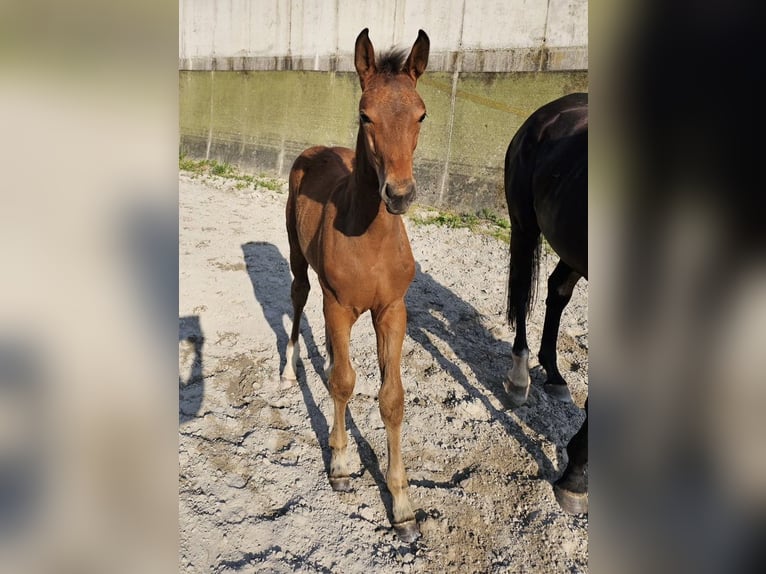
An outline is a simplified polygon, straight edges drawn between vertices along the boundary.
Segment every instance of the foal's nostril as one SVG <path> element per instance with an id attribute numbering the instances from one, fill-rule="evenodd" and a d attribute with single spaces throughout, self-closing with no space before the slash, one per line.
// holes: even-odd
<path id="1" fill-rule="evenodd" d="M 394 188 L 390 185 L 392 184 L 386 184 L 385 189 L 385 194 L 388 199 L 389 199 L 393 198 L 396 194 L 395 195 Z"/>

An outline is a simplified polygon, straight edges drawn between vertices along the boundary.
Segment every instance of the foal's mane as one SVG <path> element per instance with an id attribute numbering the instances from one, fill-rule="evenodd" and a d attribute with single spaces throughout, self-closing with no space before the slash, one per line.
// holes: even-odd
<path id="1" fill-rule="evenodd" d="M 405 62 L 407 53 L 407 49 L 397 48 L 392 48 L 378 55 L 378 57 L 376 66 L 379 73 L 394 75 L 401 72 Z"/>

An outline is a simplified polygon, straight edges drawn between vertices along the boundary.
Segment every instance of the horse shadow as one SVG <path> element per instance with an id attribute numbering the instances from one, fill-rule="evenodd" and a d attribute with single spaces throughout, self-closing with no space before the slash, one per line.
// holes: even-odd
<path id="1" fill-rule="evenodd" d="M 204 395 L 203 358 L 203 348 L 205 340 L 198 315 L 179 317 L 178 344 L 185 343 L 187 349 L 191 346 L 193 354 L 188 378 L 183 379 L 180 372 L 178 377 L 179 391 L 179 425 L 196 418 L 200 410 Z"/>
<path id="2" fill-rule="evenodd" d="M 406 297 L 408 313 L 407 334 L 430 354 L 442 370 L 450 375 L 460 384 L 471 399 L 480 401 L 494 420 L 500 421 L 506 430 L 529 454 L 537 463 L 539 470 L 537 478 L 551 480 L 558 475 L 554 464 L 543 451 L 540 444 L 530 438 L 508 412 L 513 406 L 509 401 L 503 385 L 506 373 L 512 362 L 512 345 L 510 341 L 495 337 L 480 319 L 480 312 L 430 275 L 422 271 L 421 265 L 417 263 L 415 277 Z M 557 443 L 562 440 L 534 407 L 543 393 L 539 390 L 546 377 L 541 369 L 537 367 L 530 371 L 530 402 L 514 411 L 517 417 L 537 434 Z M 458 364 L 444 355 L 431 340 L 432 336 L 442 340 L 451 348 L 457 358 L 468 366 L 477 380 L 495 397 L 503 408 L 497 408 L 488 397 L 471 382 Z M 557 444 L 557 449 L 563 448 L 564 444 Z"/>
<path id="3" fill-rule="evenodd" d="M 290 296 L 291 275 L 288 263 L 276 246 L 268 242 L 256 241 L 241 245 L 246 267 L 256 298 L 268 323 L 274 334 L 280 357 L 279 372 L 283 370 L 286 363 L 285 353 L 289 335 L 285 327 L 284 318 L 293 319 L 293 311 Z M 303 361 L 299 359 L 297 372 L 298 382 L 313 431 L 321 447 L 325 472 L 329 476 L 331 453 L 329 442 L 330 429 L 325 416 L 317 403 L 306 379 L 307 373 Z M 379 489 L 390 520 L 392 516 L 392 502 L 379 461 L 370 444 L 362 435 L 348 408 L 346 412 L 346 425 L 349 433 L 356 441 L 360 458 L 364 469 L 351 477 L 358 477 L 366 471 L 370 473 Z M 301 320 L 301 333 L 305 346 L 303 355 L 308 357 L 311 366 L 326 388 L 328 384 L 324 369 L 324 360 L 305 312 Z"/>
<path id="4" fill-rule="evenodd" d="M 276 337 L 275 343 L 279 353 L 279 372 L 283 372 L 286 362 L 286 348 L 289 337 L 283 322 L 284 317 L 292 318 L 292 306 L 289 296 L 289 287 L 292 280 L 288 263 L 279 251 L 277 247 L 270 243 L 257 241 L 245 243 L 241 247 L 247 272 L 251 282 L 256 299 L 260 305 L 265 318 Z"/>
<path id="5" fill-rule="evenodd" d="M 52 396 L 47 357 L 33 340 L 5 332 L 0 332 L 0 406 L 3 410 L 4 423 L 8 422 L 8 415 L 13 415 L 4 428 L 12 432 L 1 435 L 4 440 L 0 441 L 0 540 L 12 540 L 20 534 L 22 540 L 26 540 L 38 525 L 38 518 L 53 484 L 52 466 L 49 462 L 49 447 L 54 440 L 48 433 L 49 428 L 45 422 L 52 413 Z"/>

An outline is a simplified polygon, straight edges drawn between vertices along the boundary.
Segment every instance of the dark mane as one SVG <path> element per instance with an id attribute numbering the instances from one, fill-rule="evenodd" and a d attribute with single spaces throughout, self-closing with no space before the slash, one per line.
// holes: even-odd
<path id="1" fill-rule="evenodd" d="M 379 55 L 376 66 L 379 73 L 390 74 L 396 74 L 401 72 L 406 59 L 407 51 L 406 49 L 392 48 Z"/>

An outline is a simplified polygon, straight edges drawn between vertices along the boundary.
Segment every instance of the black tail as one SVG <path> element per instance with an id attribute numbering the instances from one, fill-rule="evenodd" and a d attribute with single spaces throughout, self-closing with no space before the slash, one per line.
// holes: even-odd
<path id="1" fill-rule="evenodd" d="M 510 258 L 507 318 L 510 325 L 514 326 L 518 311 L 524 310 L 528 314 L 532 309 L 536 300 L 542 238 L 534 210 L 532 187 L 533 161 L 531 150 L 527 149 L 527 125 L 522 125 L 508 147 L 505 159 L 505 190 L 511 223 Z"/>
<path id="2" fill-rule="evenodd" d="M 513 328 L 518 310 L 523 308 L 528 315 L 533 308 L 536 300 L 542 237 L 538 230 L 536 237 L 519 234 L 515 236 L 512 231 L 511 239 L 507 317 L 509 323 Z"/>

